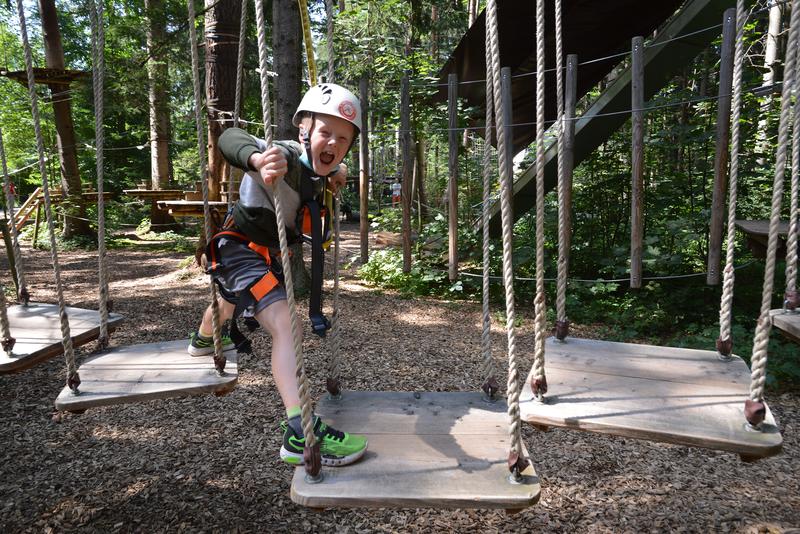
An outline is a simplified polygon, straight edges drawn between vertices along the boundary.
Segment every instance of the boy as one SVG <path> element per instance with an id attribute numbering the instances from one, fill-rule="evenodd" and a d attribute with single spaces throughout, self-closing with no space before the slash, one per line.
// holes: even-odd
<path id="1" fill-rule="evenodd" d="M 220 289 L 220 321 L 226 321 L 246 308 L 272 337 L 272 373 L 287 413 L 288 421 L 280 454 L 285 463 L 302 465 L 305 440 L 300 419 L 300 407 L 290 315 L 283 280 L 273 193 L 275 187 L 281 198 L 288 240 L 297 242 L 309 220 L 307 211 L 312 212 L 311 225 L 320 224 L 319 207 L 327 186 L 334 193 L 345 184 L 347 169 L 341 163 L 360 131 L 361 112 L 359 100 L 349 90 L 334 84 L 321 84 L 310 89 L 303 98 L 293 118 L 293 124 L 300 129 L 299 142 L 277 140 L 268 151 L 264 141 L 255 139 L 244 131 L 232 128 L 225 131 L 219 141 L 220 149 L 228 162 L 247 171 L 240 185 L 239 200 L 227 217 L 222 231 L 213 238 L 207 249 L 209 270 Z M 320 443 L 322 465 L 345 465 L 360 459 L 367 447 L 367 440 L 362 436 L 351 435 L 331 428 L 315 417 L 314 432 Z M 192 335 L 189 353 L 197 356 L 213 354 L 210 305 L 204 315 L 198 332 Z M 314 329 L 323 336 L 328 320 L 313 321 Z M 230 338 L 223 338 L 225 351 L 234 348 Z M 320 243 L 314 242 L 311 249 L 322 251 Z"/>

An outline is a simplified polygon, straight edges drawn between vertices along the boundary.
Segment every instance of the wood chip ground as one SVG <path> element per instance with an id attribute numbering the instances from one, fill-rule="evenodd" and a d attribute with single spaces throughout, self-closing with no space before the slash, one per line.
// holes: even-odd
<path id="1" fill-rule="evenodd" d="M 784 436 L 783 454 L 755 463 L 743 463 L 736 455 L 563 430 L 538 431 L 526 425 L 523 436 L 542 481 L 541 503 L 514 516 L 501 511 L 401 509 L 308 510 L 293 504 L 288 497 L 293 471 L 278 459 L 284 413 L 270 374 L 268 335 L 254 333 L 255 354 L 240 357 L 238 387 L 226 397 L 204 396 L 90 410 L 81 415 L 55 413 L 53 403 L 65 380 L 63 356 L 21 373 L 0 376 L 0 529 L 4 532 L 352 532 L 800 532 L 800 451 L 797 434 L 800 417 L 800 395 L 793 391 L 768 398 Z M 343 381 L 348 389 L 456 391 L 480 386 L 480 305 L 472 303 L 404 299 L 360 284 L 349 267 L 342 275 Z M 187 254 L 109 251 L 113 308 L 127 319 L 111 338 L 118 345 L 180 339 L 194 329 L 208 301 L 208 280 L 195 267 L 180 267 Z M 61 252 L 60 256 L 67 305 L 97 309 L 97 258 L 92 252 Z M 37 301 L 55 302 L 50 253 L 25 249 L 30 290 Z M 306 334 L 307 367 L 316 397 L 323 395 L 327 355 L 323 341 Z M 530 303 L 522 303 L 519 351 L 525 373 L 530 367 L 533 341 Z M 358 256 L 357 227 L 345 229 L 343 265 L 350 266 Z M 498 324 L 492 331 L 497 367 L 505 374 L 505 335 Z M 10 286 L 7 259 L 0 257 L 0 280 Z M 592 327 L 582 327 L 575 334 L 592 337 Z M 78 352 L 85 359 L 92 347 Z"/>

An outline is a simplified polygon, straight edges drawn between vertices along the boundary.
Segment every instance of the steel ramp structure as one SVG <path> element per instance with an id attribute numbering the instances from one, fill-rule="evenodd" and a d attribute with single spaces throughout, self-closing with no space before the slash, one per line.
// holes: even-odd
<path id="1" fill-rule="evenodd" d="M 507 461 L 509 450 L 508 420 L 505 401 L 500 400 L 492 404 L 485 402 L 480 392 L 416 392 L 343 391 L 341 400 L 324 399 L 317 405 L 316 412 L 327 423 L 352 433 L 367 435 L 369 443 L 367 452 L 358 462 L 344 467 L 323 467 L 323 480 L 315 485 L 307 481 L 304 467 L 296 467 L 291 490 L 291 499 L 298 504 L 315 508 L 346 507 L 501 508 L 515 510 L 526 508 L 538 502 L 540 490 L 539 479 L 531 466 L 520 483 L 511 483 Z"/>
<path id="2" fill-rule="evenodd" d="M 528 380 L 519 403 L 523 420 L 539 426 L 553 426 L 732 452 L 750 460 L 779 454 L 782 447 L 782 437 L 769 407 L 761 431 L 750 430 L 743 412 L 745 400 L 749 398 L 750 370 L 741 358 L 734 356 L 731 361 L 721 361 L 716 351 L 664 347 L 572 338 L 562 343 L 551 337 L 547 341 L 545 355 L 548 390 L 543 404 L 534 399 Z"/>

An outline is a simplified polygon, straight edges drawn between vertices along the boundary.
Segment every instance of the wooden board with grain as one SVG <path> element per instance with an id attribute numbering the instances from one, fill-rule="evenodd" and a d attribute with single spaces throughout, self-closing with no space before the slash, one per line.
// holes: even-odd
<path id="1" fill-rule="evenodd" d="M 96 407 L 212 393 L 222 395 L 232 390 L 238 379 L 236 351 L 226 351 L 227 362 L 224 375 L 220 376 L 215 369 L 212 356 L 194 357 L 187 353 L 188 340 L 175 341 L 116 347 L 83 363 L 78 370 L 81 381 L 79 395 L 75 395 L 65 386 L 54 403 L 58 410 L 79 411 Z"/>
<path id="2" fill-rule="evenodd" d="M 11 335 L 16 341 L 11 354 L 0 351 L 0 374 L 15 372 L 29 368 L 45 360 L 63 354 L 63 350 L 60 318 L 57 304 L 30 303 L 26 306 L 17 305 L 7 308 Z M 75 347 L 83 345 L 97 339 L 99 333 L 100 317 L 98 311 L 71 307 L 66 307 L 70 328 L 70 336 Z M 112 331 L 123 319 L 121 315 L 109 314 L 109 330 Z"/>
<path id="3" fill-rule="evenodd" d="M 393 392 L 345 391 L 339 401 L 324 399 L 315 410 L 332 427 L 368 436 L 369 446 L 364 458 L 349 466 L 323 468 L 323 482 L 309 485 L 303 467 L 296 468 L 290 496 L 295 503 L 311 507 L 415 507 L 438 508 L 491 508 L 522 509 L 538 502 L 540 489 L 538 477 L 531 466 L 520 484 L 510 483 L 507 461 L 509 451 L 508 418 L 504 400 L 491 404 L 484 402 L 482 394 L 474 392 Z"/>
<path id="4" fill-rule="evenodd" d="M 787 312 L 781 309 L 771 310 L 770 314 L 772 318 L 773 326 L 786 336 L 788 338 L 797 343 L 800 343 L 800 310 L 793 312 Z"/>
<path id="5" fill-rule="evenodd" d="M 539 425 L 564 427 L 642 439 L 730 451 L 748 457 L 765 457 L 780 453 L 783 438 L 769 409 L 761 432 L 748 430 L 742 410 L 749 391 L 750 370 L 741 358 L 735 357 L 729 362 L 720 361 L 715 351 L 652 346 L 570 338 L 564 344 L 551 337 L 546 344 L 546 372 L 548 388 L 545 404 L 535 401 L 528 382 L 525 386 L 520 402 L 522 420 Z"/>

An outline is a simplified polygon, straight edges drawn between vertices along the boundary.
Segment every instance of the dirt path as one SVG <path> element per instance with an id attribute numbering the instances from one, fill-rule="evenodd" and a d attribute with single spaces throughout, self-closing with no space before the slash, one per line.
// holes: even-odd
<path id="1" fill-rule="evenodd" d="M 540 504 L 515 516 L 498 511 L 376 510 L 333 510 L 320 513 L 295 506 L 288 497 L 291 470 L 279 461 L 279 423 L 284 415 L 268 367 L 269 340 L 261 333 L 254 335 L 255 355 L 241 357 L 239 385 L 228 397 L 197 397 L 99 409 L 53 422 L 53 400 L 65 381 L 62 357 L 19 374 L 0 376 L 0 442 L 0 523 L 3 531 L 177 531 L 506 532 L 529 531 L 564 532 L 783 532 L 800 527 L 800 453 L 796 431 L 800 417 L 800 397 L 795 392 L 769 399 L 785 437 L 783 455 L 748 465 L 734 455 L 560 430 L 541 433 L 525 427 L 524 436 L 543 484 Z M 365 287 L 347 271 L 343 284 L 342 311 L 345 386 L 354 389 L 454 390 L 478 387 L 480 356 L 480 306 L 475 304 L 403 299 Z M 110 251 L 114 308 L 127 322 L 112 338 L 118 345 L 183 338 L 194 328 L 207 302 L 207 283 L 198 269 L 179 267 L 186 254 Z M 96 307 L 96 257 L 90 252 L 61 253 L 68 305 Z M 55 302 L 49 252 L 26 251 L 31 292 L 39 301 Z M 317 396 L 324 392 L 325 350 L 319 341 L 306 335 L 308 369 Z M 358 256 L 357 226 L 346 229 L 344 264 Z M 531 325 L 528 309 L 520 340 L 526 369 L 530 367 Z M 504 368 L 502 330 L 494 329 L 498 368 Z M 0 258 L 0 281 L 10 284 L 5 257 Z"/>

